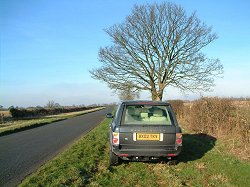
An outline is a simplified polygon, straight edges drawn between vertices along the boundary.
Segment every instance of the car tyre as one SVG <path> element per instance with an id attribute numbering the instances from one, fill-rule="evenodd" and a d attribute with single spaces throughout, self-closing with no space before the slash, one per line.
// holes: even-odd
<path id="1" fill-rule="evenodd" d="M 109 157 L 110 166 L 115 166 L 119 165 L 120 161 L 120 158 L 116 155 L 110 150 L 110 159 Z"/>
<path id="2" fill-rule="evenodd" d="M 178 157 L 172 157 L 171 160 L 168 161 L 168 164 L 171 165 L 177 165 L 178 163 Z"/>

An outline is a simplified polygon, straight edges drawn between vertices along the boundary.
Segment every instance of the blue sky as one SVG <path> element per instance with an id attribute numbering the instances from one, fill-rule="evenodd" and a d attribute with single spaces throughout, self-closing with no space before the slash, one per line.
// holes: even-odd
<path id="1" fill-rule="evenodd" d="M 63 105 L 117 102 L 118 98 L 105 84 L 91 78 L 89 72 L 92 68 L 101 66 L 98 60 L 98 48 L 112 44 L 111 40 L 103 30 L 114 24 L 122 22 L 131 11 L 134 4 L 141 4 L 162 1 L 133 1 L 99 0 L 85 1 L 81 0 L 67 1 L 57 0 L 53 1 L 39 0 L 0 0 L 0 101 L 0 105 L 7 107 L 12 106 L 44 106 L 50 99 Z M 214 92 L 203 93 L 204 96 L 237 97 L 250 97 L 250 12 L 250 1 L 215 1 L 189 1 L 180 0 L 172 1 L 183 6 L 188 13 L 196 11 L 198 17 L 208 25 L 212 25 L 214 30 L 220 38 L 203 50 L 210 57 L 219 58 L 224 67 L 224 78 L 215 80 Z M 193 99 L 199 97 L 199 94 L 191 93 L 184 95 L 174 88 L 167 88 L 163 99 Z M 144 91 L 141 95 L 141 99 L 150 99 L 150 94 Z"/>

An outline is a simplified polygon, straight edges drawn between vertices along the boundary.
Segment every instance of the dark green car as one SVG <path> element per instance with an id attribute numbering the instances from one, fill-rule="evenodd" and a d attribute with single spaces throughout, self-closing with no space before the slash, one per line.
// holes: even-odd
<path id="1" fill-rule="evenodd" d="M 112 122 L 110 125 L 110 166 L 118 165 L 120 161 L 124 160 L 139 161 L 147 161 L 161 159 L 169 160 L 169 164 L 176 164 L 178 155 L 180 154 L 182 146 L 182 133 L 181 129 L 178 125 L 175 115 L 169 103 L 165 102 L 147 101 L 124 101 L 119 104 L 114 117 L 112 114 L 107 114 L 107 118 L 113 118 Z"/>

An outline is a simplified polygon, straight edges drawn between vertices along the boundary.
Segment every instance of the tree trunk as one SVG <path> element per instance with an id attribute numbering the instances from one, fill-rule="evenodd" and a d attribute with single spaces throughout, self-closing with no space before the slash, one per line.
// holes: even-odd
<path id="1" fill-rule="evenodd" d="M 155 90 L 151 90 L 151 96 L 153 101 L 162 101 L 163 91 L 163 90 L 158 91 L 158 92 Z"/>
<path id="2" fill-rule="evenodd" d="M 157 98 L 157 92 L 155 90 L 151 90 L 151 96 L 153 101 L 155 101 Z"/>

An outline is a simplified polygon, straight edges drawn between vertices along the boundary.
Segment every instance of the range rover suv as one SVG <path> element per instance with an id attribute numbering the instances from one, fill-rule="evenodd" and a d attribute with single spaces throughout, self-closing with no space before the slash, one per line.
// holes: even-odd
<path id="1" fill-rule="evenodd" d="M 177 158 L 181 151 L 182 145 L 182 133 L 181 129 L 178 125 L 175 115 L 169 103 L 165 102 L 151 101 L 122 101 L 117 107 L 115 115 L 107 114 L 107 118 L 113 118 L 110 127 L 110 165 L 113 166 L 118 165 L 122 160 L 141 161 L 147 161 L 159 159 L 169 160 L 169 164 L 177 164 Z"/>

